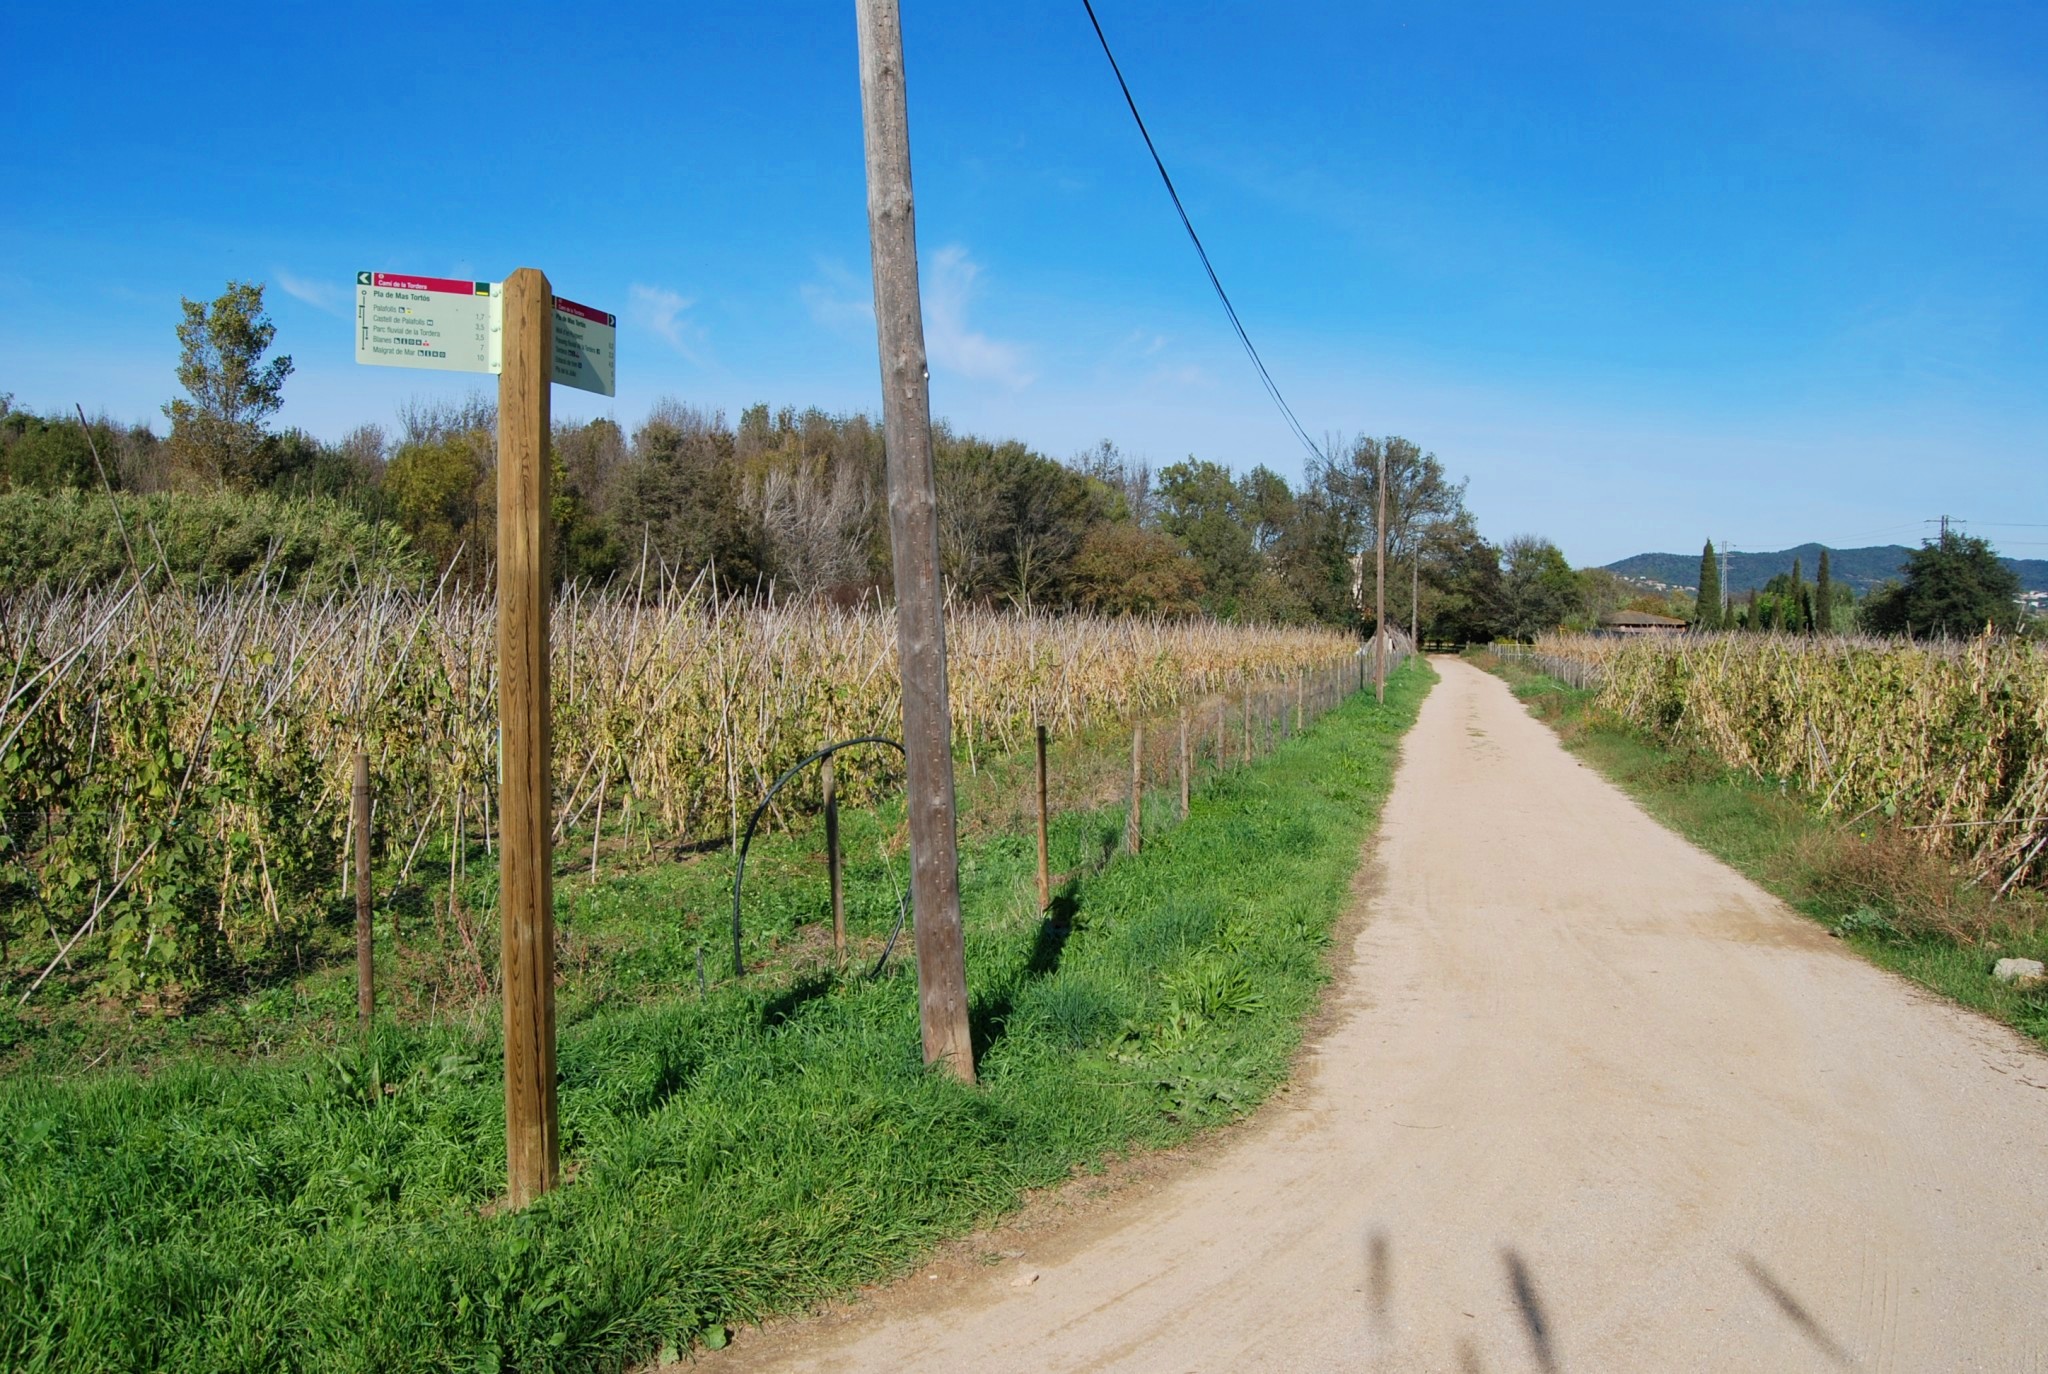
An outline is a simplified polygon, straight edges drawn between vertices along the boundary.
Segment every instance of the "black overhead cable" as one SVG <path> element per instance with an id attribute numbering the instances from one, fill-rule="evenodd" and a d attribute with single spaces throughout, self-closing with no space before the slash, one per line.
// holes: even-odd
<path id="1" fill-rule="evenodd" d="M 1171 180 L 1111 49 L 1090 0 L 1081 0 L 1143 140 L 1209 280 L 1230 321 L 1231 326 L 1257 371 L 1265 389 L 1283 415 L 1292 432 L 1314 458 L 1322 462 L 1325 456 L 1307 433 L 1282 395 L 1242 323 L 1224 288 Z"/>

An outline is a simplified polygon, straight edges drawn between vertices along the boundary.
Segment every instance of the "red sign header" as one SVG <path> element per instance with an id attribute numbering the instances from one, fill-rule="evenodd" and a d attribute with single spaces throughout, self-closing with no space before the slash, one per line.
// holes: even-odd
<path id="1" fill-rule="evenodd" d="M 556 310 L 582 318 L 595 323 L 614 328 L 616 324 L 614 315 L 556 296 L 553 301 Z"/>
<path id="2" fill-rule="evenodd" d="M 370 285 L 405 290 L 446 293 L 467 296 L 488 296 L 490 283 L 402 274 L 376 272 L 370 274 Z"/>

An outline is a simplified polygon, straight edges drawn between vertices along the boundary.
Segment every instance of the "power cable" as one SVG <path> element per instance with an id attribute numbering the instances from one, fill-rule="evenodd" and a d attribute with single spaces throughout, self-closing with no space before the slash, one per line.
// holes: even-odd
<path id="1" fill-rule="evenodd" d="M 1327 458 L 1309 436 L 1275 383 L 1230 300 L 1175 187 L 1138 108 L 1090 0 L 1081 0 L 1132 116 L 1177 213 L 1235 333 L 1258 373 L 1262 383 L 1296 437 L 1315 459 L 1327 462 Z"/>

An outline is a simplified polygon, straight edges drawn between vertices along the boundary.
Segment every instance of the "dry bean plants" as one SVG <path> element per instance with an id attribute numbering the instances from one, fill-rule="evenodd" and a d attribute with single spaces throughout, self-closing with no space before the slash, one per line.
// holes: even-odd
<path id="1" fill-rule="evenodd" d="M 387 861 L 408 867 L 426 851 L 451 853 L 492 835 L 496 771 L 494 609 L 486 599 L 388 590 L 310 601 L 248 591 L 196 596 L 130 589 L 99 594 L 33 593 L 0 604 L 0 972 L 17 989 L 87 957 L 104 992 L 204 983 L 212 970 L 274 956 L 283 937 L 342 882 L 353 751 L 368 750 L 377 793 L 374 833 Z M 781 767 L 830 739 L 900 732 L 894 613 L 873 605 L 851 609 L 726 601 L 674 585 L 644 596 L 566 595 L 555 607 L 553 669 L 556 800 L 560 826 L 680 843 L 726 837 Z M 1065 734 L 1346 660 L 1355 642 L 1327 631 L 1073 617 L 955 608 L 949 620 L 952 715 L 962 764 L 1026 747 L 1034 717 Z M 854 805 L 877 794 L 888 760 L 846 755 L 839 774 L 843 798 Z"/>
<path id="2" fill-rule="evenodd" d="M 1882 814 L 2002 893 L 2048 880 L 2048 658 L 2036 644 L 2003 636 L 1929 645 L 1870 639 L 1721 635 L 1630 641 L 1561 635 L 1538 642 L 1534 658 L 1582 664 L 1597 676 L 1600 705 L 1659 737 L 1701 746 L 1732 766 L 1807 789 L 1825 813 L 1849 817 Z"/>

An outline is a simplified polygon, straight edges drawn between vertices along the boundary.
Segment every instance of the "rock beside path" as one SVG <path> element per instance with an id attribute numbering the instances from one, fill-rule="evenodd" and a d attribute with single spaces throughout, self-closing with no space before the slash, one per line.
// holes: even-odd
<path id="1" fill-rule="evenodd" d="M 2021 958 L 2000 958 L 1994 966 L 1993 975 L 1997 980 L 2005 982 L 2030 983 L 2039 982 L 2048 977 L 2048 967 L 2040 960 Z"/>

